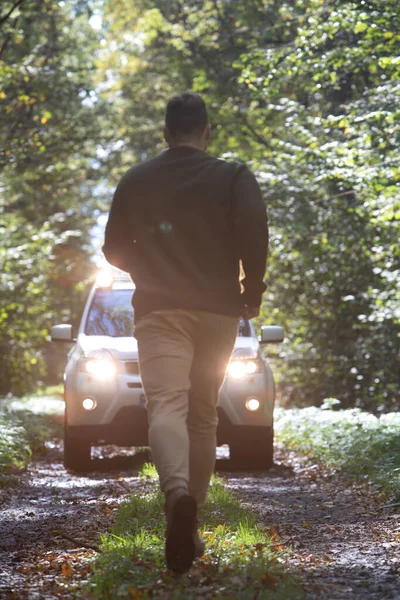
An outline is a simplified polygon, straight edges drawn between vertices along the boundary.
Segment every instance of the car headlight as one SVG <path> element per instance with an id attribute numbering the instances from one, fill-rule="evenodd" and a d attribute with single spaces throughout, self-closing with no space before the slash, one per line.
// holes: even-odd
<path id="1" fill-rule="evenodd" d="M 95 378 L 99 380 L 107 380 L 111 379 L 116 375 L 117 371 L 117 365 L 114 360 L 110 357 L 111 358 L 100 356 L 102 357 L 93 357 L 83 358 L 80 362 L 80 370 L 91 375 Z"/>
<path id="2" fill-rule="evenodd" d="M 261 372 L 261 364 L 259 360 L 245 360 L 233 360 L 228 364 L 227 372 L 229 376 L 235 379 L 240 379 L 248 375 L 250 375 Z"/>

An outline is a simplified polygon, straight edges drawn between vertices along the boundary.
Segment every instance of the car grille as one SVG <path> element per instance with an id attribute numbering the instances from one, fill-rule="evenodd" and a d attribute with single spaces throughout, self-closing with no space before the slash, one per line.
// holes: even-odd
<path id="1" fill-rule="evenodd" d="M 137 361 L 126 361 L 125 364 L 125 369 L 127 373 L 132 374 L 139 374 L 139 366 Z"/>

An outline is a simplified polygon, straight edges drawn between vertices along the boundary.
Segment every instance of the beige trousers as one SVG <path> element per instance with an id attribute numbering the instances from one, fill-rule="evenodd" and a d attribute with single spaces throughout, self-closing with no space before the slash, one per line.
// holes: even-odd
<path id="1" fill-rule="evenodd" d="M 178 487 L 187 489 L 196 498 L 199 508 L 204 504 L 209 482 L 215 465 L 216 453 L 217 406 L 220 388 L 224 380 L 226 368 L 233 349 L 238 327 L 238 318 L 200 311 L 166 310 L 152 312 L 140 319 L 135 328 L 135 335 L 138 341 L 140 372 L 146 397 L 149 417 L 149 441 L 155 466 L 159 475 L 161 488 L 164 493 Z"/>

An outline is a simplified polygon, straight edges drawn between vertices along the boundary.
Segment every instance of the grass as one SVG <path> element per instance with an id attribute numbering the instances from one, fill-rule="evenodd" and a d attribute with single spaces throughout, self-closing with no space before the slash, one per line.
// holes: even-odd
<path id="1" fill-rule="evenodd" d="M 400 413 L 392 413 L 376 417 L 359 409 L 333 410 L 331 404 L 327 403 L 321 408 L 310 407 L 308 408 L 276 411 L 275 429 L 278 439 L 299 451 L 324 462 L 329 465 L 339 466 L 343 471 L 359 478 L 368 479 L 378 484 L 385 490 L 393 494 L 395 501 L 400 501 Z"/>
<path id="2" fill-rule="evenodd" d="M 158 490 L 143 496 L 134 496 L 119 508 L 113 530 L 102 538 L 102 552 L 95 564 L 93 578 L 90 589 L 95 597 L 103 600 L 134 598 L 144 600 L 150 598 L 191 600 L 199 597 L 228 599 L 235 598 L 243 600 L 258 599 L 280 599 L 291 600 L 303 597 L 301 588 L 293 578 L 285 573 L 272 546 L 271 537 L 257 526 L 255 516 L 241 505 L 237 497 L 227 490 L 220 478 L 213 478 L 204 513 L 202 534 L 207 544 L 207 553 L 201 560 L 197 561 L 189 573 L 179 578 L 165 570 L 164 555 L 164 540 L 165 522 L 163 510 L 163 497 Z M 155 471 L 153 465 L 144 465 L 141 474 L 148 479 L 154 477 Z"/>
<path id="3" fill-rule="evenodd" d="M 63 402 L 58 395 L 47 395 L 43 394 L 39 396 L 27 396 L 19 398 L 0 398 L 0 488 L 14 481 L 14 476 L 26 469 L 33 453 L 37 454 L 45 451 L 45 441 L 57 437 L 62 437 L 62 424 Z"/>
<path id="4" fill-rule="evenodd" d="M 35 396 L 36 396 L 58 397 L 63 398 L 64 392 L 64 387 L 62 383 L 58 384 L 52 385 L 51 386 L 41 385 L 35 390 Z"/>

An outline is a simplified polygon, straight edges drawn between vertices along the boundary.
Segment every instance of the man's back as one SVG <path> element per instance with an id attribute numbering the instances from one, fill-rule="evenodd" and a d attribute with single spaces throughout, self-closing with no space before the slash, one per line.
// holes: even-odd
<path id="1" fill-rule="evenodd" d="M 138 343 L 140 373 L 146 397 L 149 423 L 149 442 L 165 499 L 166 525 L 165 555 L 167 567 L 177 574 L 187 572 L 196 558 L 204 554 L 205 544 L 198 532 L 198 511 L 204 504 L 216 457 L 217 404 L 226 369 L 236 339 L 239 314 L 249 318 L 258 315 L 264 285 L 263 281 L 268 247 L 268 228 L 266 212 L 256 180 L 246 167 L 212 158 L 205 153 L 210 137 L 211 129 L 204 100 L 196 94 L 185 93 L 171 98 L 167 104 L 164 137 L 170 149 L 154 159 L 132 168 L 122 179 L 115 194 L 106 229 L 104 253 L 110 263 L 130 273 L 136 285 L 133 301 L 136 321 L 135 336 Z M 245 275 L 242 294 L 239 282 L 240 263 Z"/>
<path id="2" fill-rule="evenodd" d="M 119 183 L 107 227 L 104 253 L 111 262 L 115 262 L 115 246 L 119 249 L 122 268 L 130 273 L 136 285 L 134 302 L 137 318 L 150 311 L 175 308 L 203 310 L 235 316 L 239 316 L 243 302 L 240 296 L 239 263 L 247 249 L 242 246 L 246 244 L 256 263 L 262 262 L 261 269 L 265 269 L 265 251 L 260 254 L 259 246 L 268 244 L 268 234 L 266 213 L 255 178 L 244 166 L 217 159 L 200 150 L 187 146 L 178 146 L 167 151 L 155 158 L 131 168 Z M 251 237 L 246 232 L 248 217 L 251 221 Z M 121 255 L 121 235 L 125 242 L 125 252 Z"/>

